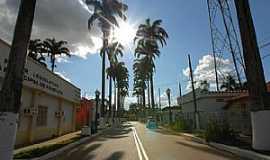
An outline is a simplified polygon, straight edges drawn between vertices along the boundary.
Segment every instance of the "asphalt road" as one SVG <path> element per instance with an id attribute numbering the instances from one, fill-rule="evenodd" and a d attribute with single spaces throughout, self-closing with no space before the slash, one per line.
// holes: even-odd
<path id="1" fill-rule="evenodd" d="M 144 125 L 140 123 L 134 122 L 130 122 L 125 124 L 121 127 L 112 129 L 107 131 L 100 136 L 65 152 L 65 153 L 51 160 L 237 160 L 241 159 L 236 157 L 231 154 L 219 151 L 206 145 L 200 144 L 193 142 L 189 141 L 182 137 L 174 134 L 170 132 L 165 131 L 161 129 L 153 130 L 146 129 Z"/>

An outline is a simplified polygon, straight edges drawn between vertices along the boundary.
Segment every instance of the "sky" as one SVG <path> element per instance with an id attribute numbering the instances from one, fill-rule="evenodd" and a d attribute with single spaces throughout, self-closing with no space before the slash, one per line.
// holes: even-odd
<path id="1" fill-rule="evenodd" d="M 172 91 L 173 102 L 176 103 L 176 98 L 179 94 L 178 83 L 180 80 L 184 94 L 189 91 L 188 72 L 187 68 L 188 64 L 187 54 L 191 55 L 193 69 L 196 80 L 207 79 L 213 88 L 213 64 L 211 39 L 206 0 L 123 0 L 129 5 L 128 16 L 128 22 L 134 26 L 144 22 L 147 17 L 153 20 L 162 19 L 162 25 L 167 31 L 169 35 L 168 45 L 161 49 L 161 55 L 156 61 L 156 71 L 154 76 L 155 88 L 155 93 L 157 98 L 159 87 L 161 91 L 162 106 L 167 104 L 166 96 L 164 92 L 169 87 Z M 71 58 L 59 58 L 57 65 L 56 72 L 69 80 L 81 89 L 82 96 L 86 96 L 93 97 L 96 89 L 101 90 L 101 58 L 98 52 L 101 44 L 101 32 L 95 25 L 90 33 L 87 28 L 87 20 L 91 15 L 91 11 L 85 6 L 81 0 L 59 0 L 55 1 L 47 0 L 39 0 L 37 3 L 34 25 L 32 35 L 32 39 L 37 38 L 44 39 L 54 37 L 58 40 L 65 40 L 69 42 L 69 47 L 73 55 Z M 270 24 L 268 15 L 270 15 L 270 0 L 250 0 L 250 5 L 258 39 L 259 46 L 270 42 Z M 19 0 L 0 0 L 0 38 L 10 42 L 12 38 L 19 4 Z M 131 43 L 125 51 L 125 55 L 121 60 L 127 64 L 130 74 L 130 91 L 132 91 L 133 76 L 132 70 L 132 66 L 134 58 L 133 51 L 133 47 Z M 231 58 L 229 54 L 223 57 L 220 61 L 222 71 L 231 71 L 232 67 Z M 265 57 L 263 62 L 266 79 L 270 81 L 270 57 Z M 270 54 L 270 45 L 260 49 L 262 56 Z M 137 101 L 131 96 L 126 99 L 126 104 Z M 233 14 L 234 21 L 237 17 Z M 126 37 L 133 37 L 127 34 Z M 234 26 L 238 27 L 237 22 Z M 232 10 L 234 14 L 234 8 Z"/>

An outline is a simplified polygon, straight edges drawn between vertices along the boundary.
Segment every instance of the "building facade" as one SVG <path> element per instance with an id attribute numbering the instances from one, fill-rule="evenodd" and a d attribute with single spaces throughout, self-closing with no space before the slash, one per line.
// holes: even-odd
<path id="1" fill-rule="evenodd" d="M 16 146 L 21 146 L 45 140 L 71 132 L 75 130 L 76 116 L 76 107 L 78 107 L 80 103 L 80 89 L 52 72 L 44 66 L 27 56 L 24 73 L 23 87 L 22 92 L 21 103 L 16 141 Z M 10 45 L 2 40 L 0 40 L 0 86 L 2 86 L 7 66 L 10 47 Z"/>
<path id="2" fill-rule="evenodd" d="M 201 128 L 202 129 L 206 128 L 209 119 L 218 117 L 221 121 L 223 119 L 225 115 L 224 108 L 227 104 L 227 100 L 232 98 L 233 97 L 238 96 L 243 92 L 241 91 L 218 91 L 220 92 L 212 91 L 207 91 L 199 89 L 195 89 L 196 96 L 197 110 L 199 114 L 199 120 Z M 194 115 L 195 111 L 194 102 L 193 96 L 191 91 L 185 95 L 177 98 L 178 103 L 182 108 L 182 116 L 184 119 L 189 121 L 189 123 L 194 123 Z"/>
<path id="3" fill-rule="evenodd" d="M 96 106 L 95 100 L 89 100 L 86 98 L 82 98 L 81 101 L 80 106 L 77 110 L 76 117 L 76 129 L 79 130 L 84 126 L 89 126 L 89 123 L 91 123 L 91 121 L 94 121 L 95 107 L 96 107 L 95 104 Z"/>

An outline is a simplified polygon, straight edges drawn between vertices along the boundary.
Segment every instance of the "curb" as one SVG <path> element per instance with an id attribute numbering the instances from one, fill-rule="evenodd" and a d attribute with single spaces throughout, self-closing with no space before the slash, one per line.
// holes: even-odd
<path id="1" fill-rule="evenodd" d="M 207 141 L 203 139 L 195 136 L 191 134 L 185 133 L 180 133 L 164 127 L 162 126 L 159 127 L 165 130 L 176 133 L 176 134 L 185 138 L 192 141 L 202 144 L 209 144 L 206 142 Z"/>
<path id="2" fill-rule="evenodd" d="M 83 138 L 73 143 L 67 145 L 52 152 L 50 152 L 40 157 L 33 158 L 27 159 L 13 159 L 16 160 L 46 160 L 52 158 L 53 158 L 69 149 L 70 149 L 87 141 L 93 139 L 97 137 L 106 131 L 110 129 L 112 129 L 112 127 L 105 129 L 101 131 L 100 132 L 93 135 L 92 136 Z"/>
<path id="3" fill-rule="evenodd" d="M 220 150 L 226 151 L 236 155 L 240 157 L 249 159 L 254 160 L 270 160 L 270 156 L 268 156 L 252 151 L 241 149 L 240 148 L 226 145 L 212 142 L 211 141 L 208 145 L 212 147 L 216 148 Z"/>
<path id="4" fill-rule="evenodd" d="M 185 138 L 194 142 L 201 143 L 199 144 L 204 144 L 215 148 L 219 150 L 225 151 L 233 154 L 242 158 L 253 160 L 270 160 L 270 156 L 265 155 L 258 153 L 257 153 L 253 151 L 241 149 L 237 147 L 231 146 L 226 145 L 213 142 L 205 142 L 207 141 L 203 139 L 195 136 L 191 134 L 183 133 L 176 133 L 179 135 L 185 137 Z M 172 130 L 162 127 L 162 129 L 165 129 L 169 131 L 173 131 Z"/>

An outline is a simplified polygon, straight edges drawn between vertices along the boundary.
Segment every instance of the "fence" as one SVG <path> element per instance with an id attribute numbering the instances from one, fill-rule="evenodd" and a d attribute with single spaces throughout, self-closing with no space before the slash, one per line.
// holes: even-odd
<path id="1" fill-rule="evenodd" d="M 219 112 L 199 112 L 199 117 L 200 129 L 205 130 L 210 122 L 213 121 L 217 122 L 218 124 L 222 124 L 225 122 L 227 122 L 230 126 L 233 129 L 237 132 L 244 133 L 242 134 L 250 135 L 251 133 L 251 125 L 250 114 L 247 112 L 238 112 L 226 111 L 223 111 Z M 194 112 L 184 112 L 186 113 L 182 113 L 178 114 L 178 117 L 186 123 L 189 127 L 193 127 L 195 126 L 194 121 Z"/>

